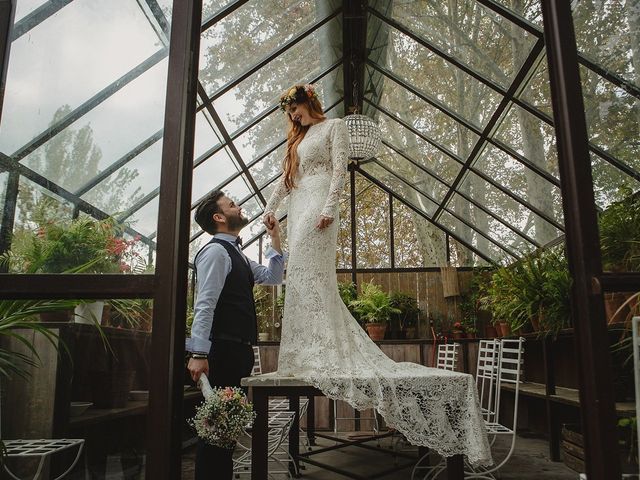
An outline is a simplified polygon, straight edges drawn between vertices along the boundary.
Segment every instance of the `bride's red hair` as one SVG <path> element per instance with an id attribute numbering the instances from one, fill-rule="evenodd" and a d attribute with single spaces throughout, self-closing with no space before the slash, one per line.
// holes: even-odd
<path id="1" fill-rule="evenodd" d="M 288 190 L 295 188 L 295 178 L 297 174 L 299 165 L 299 158 L 296 149 L 305 136 L 310 126 L 304 126 L 292 120 L 290 115 L 287 111 L 288 130 L 287 135 L 287 148 L 283 163 L 284 180 L 285 186 Z M 296 101 L 291 103 L 302 104 L 307 106 L 311 118 L 322 120 L 326 118 L 321 105 L 316 95 L 311 96 L 305 95 L 296 95 Z M 290 91 L 295 87 L 297 91 L 304 89 L 305 85 L 294 85 Z M 283 98 L 287 97 L 286 93 Z"/>

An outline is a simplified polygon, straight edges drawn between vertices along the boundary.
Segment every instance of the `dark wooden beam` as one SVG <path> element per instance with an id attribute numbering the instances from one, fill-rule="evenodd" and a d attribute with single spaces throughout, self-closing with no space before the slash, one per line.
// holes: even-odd
<path id="1" fill-rule="evenodd" d="M 580 412 L 585 443 L 585 461 L 588 478 L 621 479 L 612 379 L 612 370 L 602 292 L 598 279 L 602 272 L 601 256 L 585 115 L 571 5 L 569 1 L 542 0 L 542 8 L 557 145 L 562 192 L 568 264 L 573 280 L 571 300 L 579 377 Z"/>
<path id="2" fill-rule="evenodd" d="M 344 110 L 346 114 L 353 113 L 356 108 L 358 112 L 363 112 L 364 72 L 367 55 L 366 34 L 367 23 L 366 0 L 357 1 L 343 0 L 343 70 L 344 92 Z"/>
<path id="3" fill-rule="evenodd" d="M 185 321 L 187 305 L 189 233 L 197 87 L 202 2 L 198 0 L 175 0 L 173 4 L 168 71 L 159 201 L 158 242 L 151 353 L 150 391 L 147 432 L 147 458 L 145 476 L 146 480 L 170 480 L 181 477 L 181 445 L 184 420 L 182 410 L 183 388 Z"/>

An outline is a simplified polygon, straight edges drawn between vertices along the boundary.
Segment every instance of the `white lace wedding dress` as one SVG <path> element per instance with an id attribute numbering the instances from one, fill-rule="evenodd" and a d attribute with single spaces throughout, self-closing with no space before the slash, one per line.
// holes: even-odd
<path id="1" fill-rule="evenodd" d="M 295 376 L 319 388 L 328 398 L 344 400 L 357 409 L 375 408 L 388 424 L 404 434 L 411 443 L 431 448 L 443 455 L 465 454 L 472 464 L 491 464 L 490 450 L 478 404 L 475 383 L 471 376 L 427 367 L 412 363 L 398 363 L 388 358 L 368 336 L 349 312 L 339 296 L 335 269 L 338 222 L 338 206 L 347 173 L 348 136 L 345 123 L 339 119 L 329 119 L 310 127 L 298 150 L 300 165 L 295 187 L 289 194 L 281 178 L 266 207 L 265 214 L 275 212 L 284 198 L 289 195 L 287 226 L 289 256 L 286 277 L 286 293 L 278 367 L 278 376 Z M 321 214 L 333 217 L 335 221 L 327 228 L 321 231 L 315 227 Z"/>

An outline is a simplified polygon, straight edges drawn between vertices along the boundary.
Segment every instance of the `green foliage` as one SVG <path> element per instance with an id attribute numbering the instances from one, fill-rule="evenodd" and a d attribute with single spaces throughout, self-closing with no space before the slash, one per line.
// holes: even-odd
<path id="1" fill-rule="evenodd" d="M 623 446 L 626 444 L 627 450 L 627 461 L 631 464 L 638 465 L 638 457 L 637 444 L 638 440 L 637 433 L 637 416 L 619 418 L 617 425 L 625 431 L 625 435 L 627 438 L 622 442 Z"/>
<path id="2" fill-rule="evenodd" d="M 271 296 L 266 288 L 258 285 L 255 285 L 253 290 L 258 327 L 258 332 L 270 332 L 270 330 L 273 325 L 273 313 Z"/>
<path id="3" fill-rule="evenodd" d="M 507 321 L 514 331 L 524 326 L 535 316 L 539 319 L 541 329 L 555 334 L 561 329 L 569 325 L 570 315 L 570 306 L 569 299 L 571 280 L 563 251 L 551 249 L 536 255 L 531 255 L 509 266 L 497 269 L 493 275 L 485 294 L 479 301 L 492 312 L 494 322 Z"/>
<path id="4" fill-rule="evenodd" d="M 622 187 L 620 190 L 624 199 L 609 206 L 599 217 L 600 238 L 603 270 L 612 271 L 640 271 L 640 195 L 636 195 L 628 188 Z"/>
<path id="5" fill-rule="evenodd" d="M 358 300 L 351 301 L 350 304 L 359 315 L 362 321 L 366 323 L 388 322 L 392 314 L 399 314 L 401 310 L 392 306 L 390 296 L 379 287 L 371 282 L 362 285 L 361 293 Z"/>
<path id="6" fill-rule="evenodd" d="M 413 327 L 417 325 L 420 310 L 416 299 L 408 294 L 400 292 L 392 292 L 390 298 L 391 306 L 398 309 L 399 313 L 395 314 L 400 323 L 403 327 Z"/>
<path id="7" fill-rule="evenodd" d="M 51 217 L 50 202 L 44 200 L 38 203 L 38 210 L 33 214 L 37 226 L 32 229 L 18 229 L 14 234 L 10 252 L 3 255 L 3 261 L 8 263 L 10 272 L 33 273 L 60 273 L 64 272 L 113 273 L 124 271 L 138 270 L 145 261 L 132 247 L 137 240 L 126 241 L 121 237 L 124 227 L 111 218 L 99 221 L 86 216 L 68 220 Z"/>

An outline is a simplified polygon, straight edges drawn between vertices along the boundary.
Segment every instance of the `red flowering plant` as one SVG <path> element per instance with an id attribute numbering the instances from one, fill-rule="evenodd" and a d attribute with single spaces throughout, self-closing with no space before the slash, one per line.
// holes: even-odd
<path id="1" fill-rule="evenodd" d="M 464 332 L 465 330 L 465 326 L 460 321 L 456 321 L 453 325 L 453 331 L 456 332 Z"/>

